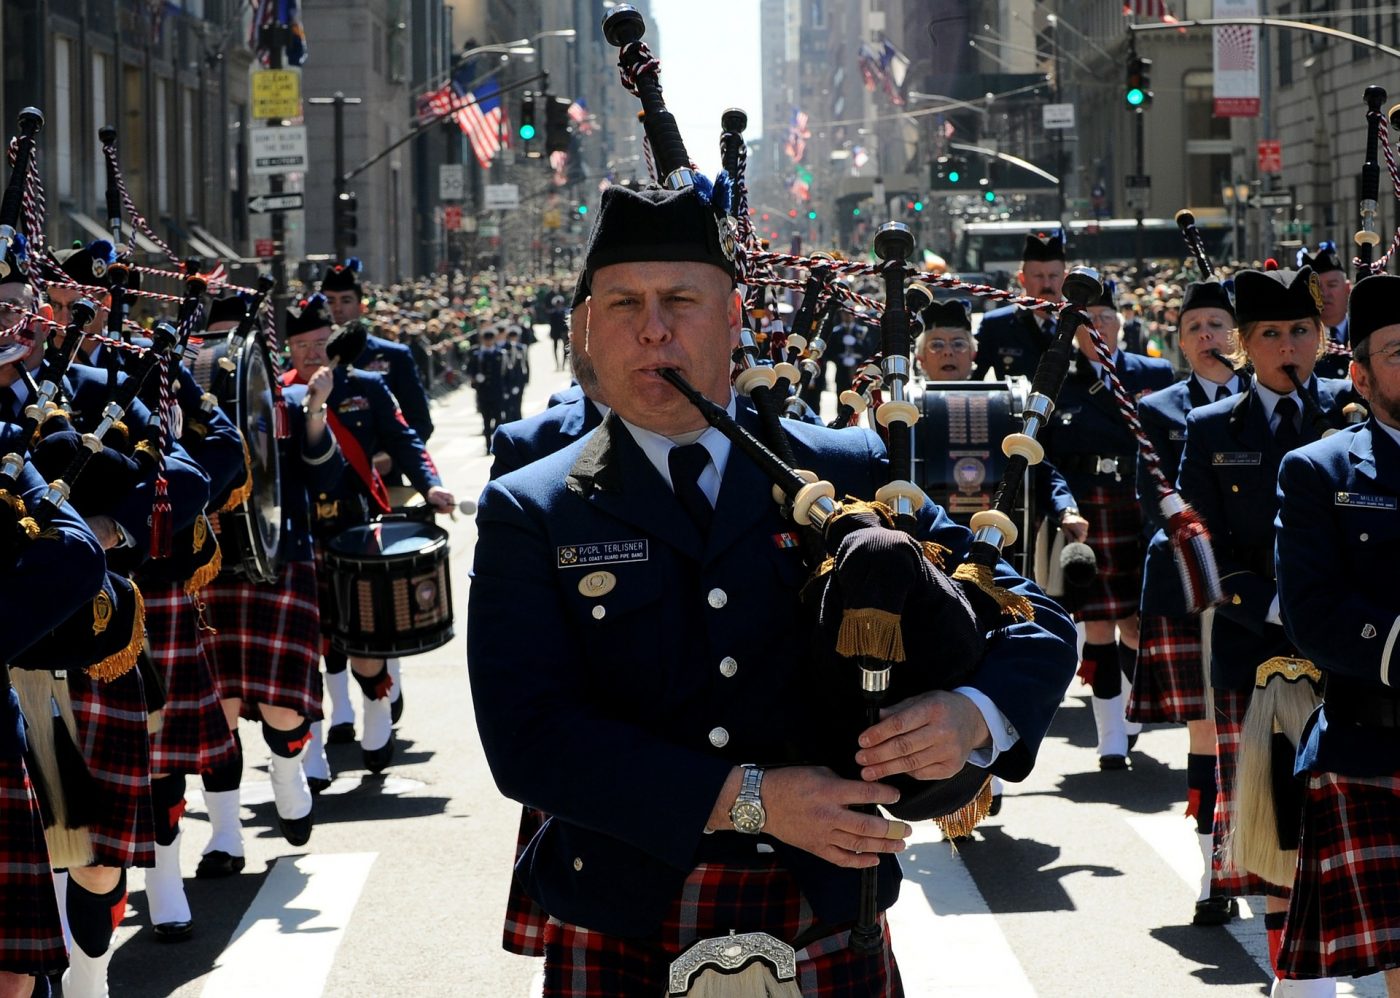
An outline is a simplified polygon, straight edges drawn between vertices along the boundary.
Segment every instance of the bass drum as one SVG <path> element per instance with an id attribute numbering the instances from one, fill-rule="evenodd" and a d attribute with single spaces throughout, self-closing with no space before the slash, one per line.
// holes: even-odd
<path id="1" fill-rule="evenodd" d="M 993 494 L 1008 463 L 1001 446 L 1006 435 L 1022 430 L 1022 415 L 1030 384 L 1024 377 L 995 382 L 924 382 L 919 399 L 920 417 L 915 426 L 914 453 L 914 480 L 934 502 L 943 507 L 955 521 L 968 526 L 973 514 L 992 507 Z M 1017 571 L 1026 576 L 1031 568 L 1026 553 L 1032 546 L 1034 524 L 1032 478 L 1028 471 L 1021 484 L 1012 517 L 1020 532 L 1016 543 L 1002 553 Z"/>
<path id="2" fill-rule="evenodd" d="M 276 582 L 280 569 L 279 551 L 282 522 L 280 455 L 276 431 L 275 369 L 259 337 L 249 338 L 231 359 L 228 355 L 230 337 L 207 338 L 194 360 L 193 371 L 197 381 L 217 397 L 220 406 L 242 433 L 250 478 L 235 493 L 236 500 L 213 517 L 223 555 L 224 575 L 264 584 Z"/>

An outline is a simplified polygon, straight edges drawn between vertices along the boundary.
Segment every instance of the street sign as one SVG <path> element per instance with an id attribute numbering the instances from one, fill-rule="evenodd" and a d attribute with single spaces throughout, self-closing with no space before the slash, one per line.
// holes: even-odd
<path id="1" fill-rule="evenodd" d="M 464 197 L 465 185 L 465 172 L 463 164 L 440 164 L 439 169 L 439 199 L 443 201 L 460 200 Z"/>
<path id="2" fill-rule="evenodd" d="M 494 238 L 499 236 L 499 226 L 497 222 L 493 220 L 488 219 L 480 222 L 478 233 L 482 238 Z"/>
<path id="3" fill-rule="evenodd" d="M 262 214 L 300 210 L 304 210 L 304 195 L 301 191 L 288 193 L 255 195 L 248 200 L 247 205 L 249 214 Z"/>
<path id="4" fill-rule="evenodd" d="M 284 127 L 250 127 L 250 172 L 254 175 L 278 175 L 294 172 L 305 172 L 308 165 L 307 140 L 307 130 L 305 126 L 288 126 Z"/>
<path id="5" fill-rule="evenodd" d="M 519 189 L 517 184 L 487 184 L 484 190 L 484 209 L 489 210 L 512 210 L 519 208 Z"/>
<path id="6" fill-rule="evenodd" d="M 460 206 L 456 205 L 446 205 L 444 208 L 444 226 L 449 231 L 460 231 L 462 222 L 462 210 Z"/>
<path id="7" fill-rule="evenodd" d="M 1252 201 L 1255 207 L 1268 209 L 1287 208 L 1293 205 L 1293 197 L 1291 192 L 1285 191 L 1277 192 L 1261 192 Z"/>
<path id="8" fill-rule="evenodd" d="M 1125 179 L 1125 196 L 1129 211 L 1146 211 L 1150 197 L 1151 177 L 1146 175 L 1127 175 Z"/>
<path id="9" fill-rule="evenodd" d="M 1257 148 L 1258 171 L 1264 174 L 1277 174 L 1282 173 L 1281 144 L 1279 140 L 1266 139 L 1258 141 Z"/>
<path id="10" fill-rule="evenodd" d="M 301 116 L 300 73 L 294 70 L 259 70 L 252 74 L 251 92 L 252 98 L 252 115 L 253 119 L 292 118 Z"/>
<path id="11" fill-rule="evenodd" d="M 1062 129 L 1073 129 L 1075 125 L 1075 108 L 1073 104 L 1066 103 L 1048 104 L 1042 106 L 1042 127 L 1047 130 Z"/>
<path id="12" fill-rule="evenodd" d="M 258 258 L 265 259 L 273 258 L 276 254 L 276 242 L 272 239 L 257 239 L 255 242 L 255 254 Z"/>

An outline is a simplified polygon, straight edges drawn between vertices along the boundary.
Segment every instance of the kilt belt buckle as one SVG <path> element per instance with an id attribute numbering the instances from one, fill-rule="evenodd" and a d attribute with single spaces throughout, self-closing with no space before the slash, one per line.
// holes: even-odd
<path id="1" fill-rule="evenodd" d="M 796 982 L 796 952 L 792 946 L 767 933 L 753 932 L 738 934 L 731 930 L 729 935 L 698 940 L 669 965 L 667 998 L 724 998 L 729 995 L 763 994 L 799 998 L 801 994 Z"/>
<path id="2" fill-rule="evenodd" d="M 1295 683 L 1304 678 L 1311 680 L 1315 686 L 1321 686 L 1323 679 L 1322 673 L 1314 663 L 1307 659 L 1288 656 L 1274 656 L 1261 664 L 1256 668 L 1255 688 L 1263 689 L 1274 675 L 1290 683 Z"/>
<path id="3" fill-rule="evenodd" d="M 1119 471 L 1119 458 L 1110 456 L 1100 456 L 1097 460 L 1097 474 L 1106 475 L 1112 474 L 1117 478 L 1121 478 Z"/>
<path id="4" fill-rule="evenodd" d="M 318 501 L 316 504 L 316 514 L 319 519 L 336 519 L 339 515 L 339 510 L 340 504 L 338 499 L 331 501 Z"/>

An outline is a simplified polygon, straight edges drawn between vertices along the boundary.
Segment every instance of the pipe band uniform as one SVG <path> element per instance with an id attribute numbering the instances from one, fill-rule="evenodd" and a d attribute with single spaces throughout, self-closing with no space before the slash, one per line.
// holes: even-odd
<path id="1" fill-rule="evenodd" d="M 809 786 L 802 799 L 856 787 L 868 803 L 895 801 L 871 776 L 887 769 L 878 725 L 867 749 L 854 743 L 864 710 L 859 678 L 877 665 L 824 649 L 829 689 L 812 689 L 796 679 L 813 631 L 798 595 L 810 573 L 800 546 L 778 542 L 829 505 L 822 494 L 873 495 L 888 476 L 880 442 L 865 430 L 833 431 L 788 418 L 778 428 L 797 463 L 831 482 L 802 496 L 795 521 L 773 503 L 774 473 L 784 480 L 785 506 L 804 489 L 767 443 L 708 421 L 757 430 L 762 421 L 731 393 L 729 356 L 739 341 L 740 309 L 711 186 L 685 165 L 684 148 L 659 99 L 634 12 L 620 6 L 610 14 L 625 73 L 647 108 L 645 121 L 667 189 L 607 190 L 590 241 L 574 315 L 610 412 L 598 429 L 562 450 L 495 480 L 481 497 L 467 633 L 473 699 L 488 760 L 502 792 L 548 815 L 518 864 L 528 893 L 551 918 L 543 938 L 545 995 L 636 990 L 678 993 L 728 971 L 714 964 L 691 974 L 682 939 L 764 932 L 774 953 L 808 948 L 789 978 L 782 959 L 760 971 L 789 986 L 819 991 L 827 980 L 863 981 L 869 994 L 892 994 L 898 983 L 882 915 L 897 889 L 893 851 L 905 825 L 878 814 L 851 812 L 863 852 L 815 840 L 829 833 L 797 815 L 783 787 Z M 999 638 L 967 675 L 966 692 L 919 692 L 894 710 L 945 697 L 981 718 L 989 734 L 967 754 L 1013 780 L 1024 775 L 1072 670 L 1072 631 L 1058 609 L 1002 562 L 986 569 L 990 583 L 1025 603 L 1035 619 L 1008 616 L 983 591 L 944 576 L 944 613 L 980 642 L 989 623 Z M 867 658 L 886 657 L 891 680 L 912 690 L 931 666 L 918 633 L 902 627 L 901 585 L 861 592 L 852 580 L 879 564 L 847 552 L 884 545 L 890 557 L 930 582 L 962 562 L 972 536 L 926 499 L 911 505 L 912 536 L 886 526 L 878 507 L 852 511 L 823 590 L 847 602 L 819 618 L 827 637 Z M 872 948 L 845 945 L 862 921 L 862 868 L 876 870 Z M 801 896 L 811 916 L 793 920 L 772 907 Z M 767 628 L 747 627 L 746 608 L 764 605 Z M 902 251 L 897 233 L 886 245 L 891 276 Z M 685 936 L 656 935 L 673 911 Z M 508 636 L 524 626 L 536 637 L 524 649 Z M 608 572 L 611 585 L 583 586 L 588 574 Z M 792 765 L 802 759 L 825 759 L 833 770 Z M 630 975 L 646 964 L 657 969 L 644 983 Z M 751 887 L 733 896 L 743 866 Z M 997 746 L 992 727 L 1018 736 Z M 626 985 L 607 968 L 630 965 Z"/>

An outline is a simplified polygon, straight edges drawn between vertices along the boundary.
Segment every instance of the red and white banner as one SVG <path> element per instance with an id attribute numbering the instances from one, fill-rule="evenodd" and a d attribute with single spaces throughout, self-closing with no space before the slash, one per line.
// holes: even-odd
<path id="1" fill-rule="evenodd" d="M 1256 26 L 1232 25 L 1214 28 L 1213 49 L 1214 91 L 1213 114 L 1217 117 L 1258 117 L 1260 109 L 1259 57 L 1261 45 L 1260 32 Z M 1214 0 L 1214 18 L 1254 17 L 1259 15 L 1259 0 Z"/>

